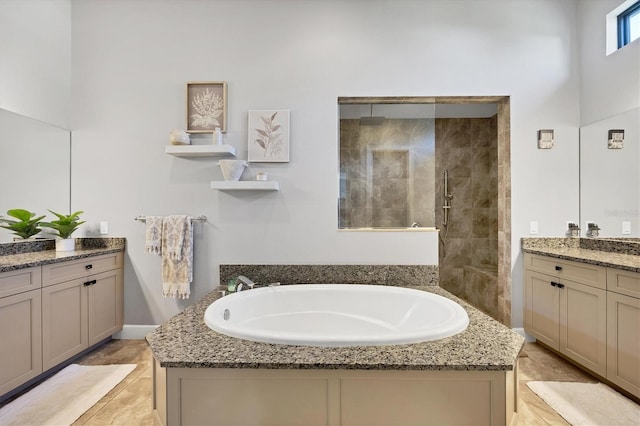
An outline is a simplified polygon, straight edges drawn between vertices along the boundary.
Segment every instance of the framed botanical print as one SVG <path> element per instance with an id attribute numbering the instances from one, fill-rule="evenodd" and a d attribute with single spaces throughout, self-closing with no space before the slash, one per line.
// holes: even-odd
<path id="1" fill-rule="evenodd" d="M 226 82 L 186 82 L 186 112 L 187 132 L 192 133 L 212 133 L 216 127 L 220 128 L 222 132 L 226 132 L 227 110 L 227 86 Z"/>
<path id="2" fill-rule="evenodd" d="M 289 110 L 250 110 L 248 113 L 248 161 L 253 162 L 289 162 L 289 135 L 290 115 Z"/>

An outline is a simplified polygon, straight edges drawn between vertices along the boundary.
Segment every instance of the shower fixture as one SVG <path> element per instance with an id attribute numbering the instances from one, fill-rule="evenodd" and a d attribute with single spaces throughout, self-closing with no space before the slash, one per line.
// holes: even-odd
<path id="1" fill-rule="evenodd" d="M 370 104 L 370 116 L 366 117 L 361 117 L 359 121 L 359 125 L 362 126 L 377 126 L 382 125 L 386 117 L 382 116 L 373 116 L 373 104 Z"/>
<path id="2" fill-rule="evenodd" d="M 449 193 L 448 188 L 448 170 L 444 169 L 443 176 L 444 183 L 443 187 L 444 191 L 444 195 L 443 214 L 443 223 L 442 221 L 443 226 L 448 226 L 448 214 L 451 207 L 451 200 L 453 199 L 453 195 Z"/>

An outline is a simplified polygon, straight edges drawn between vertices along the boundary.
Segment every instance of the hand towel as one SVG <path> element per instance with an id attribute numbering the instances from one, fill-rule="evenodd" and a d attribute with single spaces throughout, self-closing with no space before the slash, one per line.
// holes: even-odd
<path id="1" fill-rule="evenodd" d="M 161 237 L 163 217 L 159 216 L 147 216 L 145 220 L 146 224 L 145 243 L 144 249 L 145 253 L 161 255 Z"/>
<path id="2" fill-rule="evenodd" d="M 193 232 L 192 221 L 189 216 L 179 215 L 165 217 L 162 222 L 161 252 L 162 260 L 162 272 L 163 296 L 168 297 L 178 297 L 182 299 L 188 298 L 190 294 L 190 284 L 192 280 L 193 272 Z"/>

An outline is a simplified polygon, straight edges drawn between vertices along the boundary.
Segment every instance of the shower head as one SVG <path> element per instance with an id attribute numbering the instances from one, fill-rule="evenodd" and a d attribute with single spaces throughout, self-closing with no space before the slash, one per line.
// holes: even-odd
<path id="1" fill-rule="evenodd" d="M 359 125 L 362 126 L 378 126 L 382 125 L 386 117 L 382 116 L 373 116 L 373 104 L 370 104 L 370 116 L 368 117 L 361 117 L 359 121 Z"/>

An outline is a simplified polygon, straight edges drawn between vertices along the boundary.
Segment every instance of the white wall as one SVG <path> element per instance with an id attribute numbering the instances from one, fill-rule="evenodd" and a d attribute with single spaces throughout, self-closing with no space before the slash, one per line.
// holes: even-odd
<path id="1" fill-rule="evenodd" d="M 580 24 L 580 71 L 581 75 L 580 90 L 580 101 L 581 125 L 586 125 L 631 110 L 640 106 L 640 39 L 639 39 L 607 56 L 606 51 L 606 15 L 620 5 L 624 0 L 583 0 L 578 2 L 578 8 Z"/>
<path id="2" fill-rule="evenodd" d="M 91 230 L 101 221 L 109 221 L 112 235 L 128 237 L 125 320 L 127 324 L 160 323 L 218 285 L 217 267 L 221 263 L 298 263 L 437 264 L 437 234 L 337 232 L 338 160 L 337 96 L 390 96 L 511 95 L 513 263 L 513 325 L 522 325 L 522 275 L 519 238 L 528 234 L 530 220 L 538 220 L 542 235 L 563 235 L 566 220 L 578 219 L 578 75 L 576 10 L 574 1 L 538 0 L 438 1 L 295 1 L 281 0 L 169 1 L 147 0 L 125 1 L 73 0 L 72 5 L 73 74 L 72 121 L 74 148 L 73 210 L 83 209 Z M 215 192 L 207 188 L 210 180 L 222 178 L 213 160 L 184 160 L 163 154 L 170 128 L 184 128 L 184 82 L 197 80 L 229 82 L 228 141 L 238 149 L 239 158 L 247 158 L 247 109 L 291 109 L 291 161 L 287 164 L 254 164 L 248 175 L 264 169 L 281 184 L 281 192 L 257 194 Z M 139 214 L 206 214 L 210 221 L 196 228 L 196 271 L 192 299 L 180 303 L 160 296 L 160 259 L 143 254 L 144 226 L 132 219 Z M 536 130 L 543 128 L 556 129 L 557 148 L 550 150 L 536 150 Z"/>
<path id="3" fill-rule="evenodd" d="M 71 0 L 0 0 L 0 108 L 14 112 L 65 128 L 69 128 L 71 49 Z"/>

